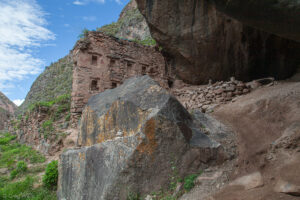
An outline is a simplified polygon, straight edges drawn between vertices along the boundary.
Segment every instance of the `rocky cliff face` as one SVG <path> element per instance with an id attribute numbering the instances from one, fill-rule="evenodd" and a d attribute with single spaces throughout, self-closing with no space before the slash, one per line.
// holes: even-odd
<path id="1" fill-rule="evenodd" d="M 65 147 L 74 145 L 76 140 L 68 140 L 71 138 L 69 136 L 73 130 L 70 129 L 70 95 L 62 95 L 56 98 L 55 98 L 50 101 L 37 102 L 29 107 L 23 114 L 15 118 L 10 121 L 10 125 L 9 132 L 16 134 L 20 142 L 31 146 L 35 149 L 41 152 L 46 155 L 54 155 Z"/>
<path id="2" fill-rule="evenodd" d="M 9 120 L 10 116 L 12 116 L 17 108 L 17 106 L 12 102 L 1 92 L 0 93 L 0 130 L 4 129 L 7 124 Z"/>
<path id="3" fill-rule="evenodd" d="M 217 9 L 238 20 L 244 23 L 249 25 L 271 33 L 300 42 L 300 2 L 293 0 L 283 0 L 277 1 L 263 0 L 259 1 L 241 0 L 215 0 L 215 2 Z"/>
<path id="4" fill-rule="evenodd" d="M 24 102 L 18 109 L 17 114 L 22 113 L 28 109 L 30 105 L 32 105 L 38 102 L 45 101 L 45 102 L 50 101 L 61 95 L 67 94 L 71 94 L 72 82 L 72 76 L 73 64 L 70 56 L 69 55 L 65 57 L 47 67 L 43 73 L 36 79 L 26 97 Z"/>
<path id="5" fill-rule="evenodd" d="M 293 42 L 247 26 L 217 10 L 215 6 L 211 1 L 203 0 L 173 1 L 143 0 L 137 0 L 138 6 L 141 12 L 145 17 L 150 28 L 152 36 L 173 58 L 173 64 L 176 68 L 178 76 L 187 82 L 194 83 L 199 83 L 208 82 L 209 79 L 218 80 L 223 80 L 228 78 L 234 76 L 241 80 L 248 80 L 258 78 L 265 76 L 273 76 L 279 79 L 288 77 L 293 73 L 300 62 L 299 58 L 300 48 L 299 43 Z"/>
<path id="6" fill-rule="evenodd" d="M 151 38 L 150 32 L 147 24 L 146 21 L 139 11 L 135 0 L 131 0 L 127 6 L 123 9 L 117 22 L 112 24 L 106 25 L 98 29 L 98 31 L 101 31 L 119 38 L 122 38 L 132 40 L 145 40 Z"/>

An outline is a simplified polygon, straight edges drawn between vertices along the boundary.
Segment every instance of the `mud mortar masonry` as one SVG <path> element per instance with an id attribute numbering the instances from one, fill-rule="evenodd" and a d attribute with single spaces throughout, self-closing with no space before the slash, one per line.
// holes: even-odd
<path id="1" fill-rule="evenodd" d="M 73 77 L 72 100 L 71 111 L 72 117 L 76 119 L 80 116 L 84 106 L 90 97 L 107 89 L 112 89 L 122 84 L 124 80 L 137 75 L 148 75 L 158 82 L 162 87 L 167 88 L 172 85 L 173 74 L 170 68 L 166 65 L 166 61 L 160 52 L 154 48 L 145 46 L 125 40 L 121 40 L 110 36 L 105 35 L 99 32 L 90 32 L 85 38 L 78 41 L 72 53 L 73 55 L 74 66 Z"/>

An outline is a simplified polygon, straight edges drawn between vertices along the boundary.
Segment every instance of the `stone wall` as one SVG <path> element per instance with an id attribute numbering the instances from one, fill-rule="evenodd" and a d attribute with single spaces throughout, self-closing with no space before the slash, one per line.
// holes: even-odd
<path id="1" fill-rule="evenodd" d="M 110 36 L 105 35 L 99 32 L 89 32 L 85 37 L 77 42 L 72 52 L 74 67 L 73 74 L 72 99 L 71 107 L 72 121 L 75 122 L 80 116 L 85 105 L 90 97 L 103 91 L 117 87 L 130 77 L 141 75 L 148 75 L 158 82 L 162 87 L 167 88 L 172 87 L 174 79 L 173 73 L 171 69 L 160 52 L 153 47 L 149 47 L 125 40 L 121 40 Z"/>

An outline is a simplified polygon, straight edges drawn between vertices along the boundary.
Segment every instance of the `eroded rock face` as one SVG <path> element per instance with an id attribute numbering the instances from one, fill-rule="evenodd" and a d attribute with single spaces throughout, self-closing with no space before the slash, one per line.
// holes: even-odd
<path id="1" fill-rule="evenodd" d="M 274 35 L 269 34 L 242 24 L 238 21 L 231 18 L 217 10 L 214 4 L 209 1 L 205 0 L 171 1 L 145 0 L 137 0 L 138 6 L 141 12 L 145 17 L 149 26 L 152 36 L 173 58 L 171 62 L 175 67 L 177 71 L 177 75 L 189 83 L 207 83 L 209 79 L 218 80 L 224 80 L 234 75 L 237 79 L 245 81 L 267 76 L 272 76 L 278 79 L 285 78 L 291 75 L 299 63 L 299 52 L 300 47 L 299 43 L 280 38 Z"/>
<path id="2" fill-rule="evenodd" d="M 17 108 L 18 107 L 1 92 L 0 93 L 0 130 L 7 129 L 8 123 L 11 116 L 13 116 L 14 113 Z"/>
<path id="3" fill-rule="evenodd" d="M 129 193 L 146 194 L 168 186 L 169 180 L 169 175 L 173 173 L 174 168 L 178 169 L 180 177 L 188 173 L 198 172 L 203 164 L 224 159 L 220 144 L 211 139 L 206 135 L 198 131 L 197 127 L 191 116 L 177 100 L 148 76 L 128 79 L 124 84 L 112 90 L 107 90 L 91 98 L 83 112 L 80 128 L 78 143 L 82 148 L 68 151 L 61 155 L 61 161 L 58 193 L 59 199 L 76 200 L 122 199 L 126 199 Z"/>
<path id="4" fill-rule="evenodd" d="M 290 39 L 300 42 L 300 2 L 293 0 L 281 0 L 277 1 L 267 0 L 254 1 L 248 0 L 214 0 L 218 10 L 227 14 L 228 15 L 233 17 L 244 23 L 268 32 Z"/>

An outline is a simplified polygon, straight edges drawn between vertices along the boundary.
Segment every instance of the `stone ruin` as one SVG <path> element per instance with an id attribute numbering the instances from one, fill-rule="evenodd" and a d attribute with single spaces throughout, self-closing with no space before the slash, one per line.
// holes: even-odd
<path id="1" fill-rule="evenodd" d="M 228 81 L 220 81 L 206 85 L 199 86 L 187 85 L 181 88 L 175 88 L 171 90 L 173 94 L 183 105 L 186 109 L 190 110 L 194 109 L 198 109 L 202 112 L 209 112 L 213 110 L 213 108 L 221 104 L 224 104 L 228 102 L 235 101 L 236 98 L 242 95 L 248 94 L 248 93 L 257 88 L 263 86 L 271 86 L 275 83 L 272 77 L 254 80 L 250 82 L 246 83 L 237 80 L 233 77 Z"/>
<path id="2" fill-rule="evenodd" d="M 237 97 L 248 93 L 253 89 L 253 85 L 261 84 L 257 81 L 254 81 L 253 84 L 239 81 L 232 78 L 228 81 L 221 81 L 200 86 L 187 84 L 176 78 L 174 69 L 165 57 L 156 48 L 142 45 L 127 40 L 123 40 L 110 36 L 104 34 L 100 32 L 89 32 L 84 39 L 79 40 L 76 44 L 72 52 L 73 61 L 74 63 L 73 76 L 72 97 L 71 106 L 72 122 L 76 124 L 82 113 L 84 107 L 87 103 L 89 98 L 108 89 L 112 89 L 121 85 L 126 79 L 137 76 L 148 75 L 160 84 L 160 86 L 170 91 L 182 104 L 187 109 L 200 109 L 203 113 L 212 110 L 215 106 L 232 101 Z"/>
<path id="3" fill-rule="evenodd" d="M 123 83 L 123 81 L 131 77 L 142 75 L 148 75 L 160 84 L 164 88 L 172 87 L 173 81 L 173 73 L 170 67 L 166 63 L 165 59 L 157 49 L 141 45 L 130 41 L 117 39 L 117 38 L 105 35 L 99 32 L 90 32 L 85 37 L 77 42 L 72 52 L 74 67 L 73 74 L 72 97 L 71 109 L 72 117 L 72 121 L 75 122 L 81 115 L 83 108 L 90 97 L 106 90 L 115 88 Z"/>

